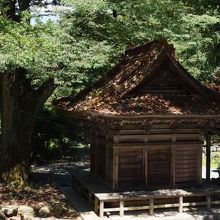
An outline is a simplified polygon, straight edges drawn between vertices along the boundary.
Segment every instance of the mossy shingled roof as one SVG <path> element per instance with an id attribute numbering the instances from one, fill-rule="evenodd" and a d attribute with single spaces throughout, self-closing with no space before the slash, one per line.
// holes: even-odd
<path id="1" fill-rule="evenodd" d="M 91 86 L 83 90 L 74 96 L 70 97 L 59 98 L 55 101 L 56 109 L 75 114 L 78 113 L 89 114 L 90 112 L 94 112 L 102 114 L 125 115 L 150 115 L 154 114 L 158 115 L 187 114 L 220 114 L 220 96 L 218 92 L 203 85 L 192 77 L 181 65 L 175 58 L 175 49 L 166 40 L 162 39 L 163 40 L 158 40 L 126 50 L 116 66 Z M 131 95 L 134 90 L 142 85 L 164 62 L 169 62 L 180 76 L 190 93 L 190 95 L 174 93 L 155 93 L 149 92 Z"/>

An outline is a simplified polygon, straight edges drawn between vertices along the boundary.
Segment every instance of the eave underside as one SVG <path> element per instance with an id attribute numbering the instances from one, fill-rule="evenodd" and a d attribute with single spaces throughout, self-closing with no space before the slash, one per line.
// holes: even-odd
<path id="1" fill-rule="evenodd" d="M 175 130 L 182 129 L 198 129 L 202 132 L 207 133 L 205 132 L 210 132 L 218 134 L 220 133 L 220 115 L 178 115 L 120 115 L 102 114 L 94 112 L 74 113 L 72 112 L 63 112 L 67 117 L 71 117 L 79 120 L 83 122 L 83 125 L 89 128 L 99 128 L 108 130 L 133 129 L 143 129 L 147 130 L 164 129 L 171 129 Z"/>

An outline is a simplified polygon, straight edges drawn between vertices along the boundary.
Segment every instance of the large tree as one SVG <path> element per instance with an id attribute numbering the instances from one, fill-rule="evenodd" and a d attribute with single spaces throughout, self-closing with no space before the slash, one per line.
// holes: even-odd
<path id="1" fill-rule="evenodd" d="M 27 14 L 23 14 L 23 17 L 19 16 L 19 23 L 14 10 L 15 2 L 5 0 L 4 4 L 5 10 L 0 18 L 0 79 L 1 81 L 0 96 L 1 106 L 0 104 L 1 116 L 2 142 L 0 160 L 0 176 L 3 181 L 11 184 L 24 185 L 27 183 L 29 161 L 31 156 L 31 141 L 35 120 L 38 112 L 43 106 L 45 102 L 51 95 L 56 87 L 54 80 L 54 76 L 62 69 L 62 45 L 59 40 L 59 34 L 52 23 L 42 24 L 44 23 L 36 23 L 34 26 L 30 25 L 30 20 Z M 19 1 L 19 15 L 29 9 L 29 5 L 28 1 Z"/>
<path id="2" fill-rule="evenodd" d="M 27 77 L 27 70 L 19 67 L 10 67 L 9 69 L 1 73 L 1 112 L 2 134 L 2 144 L 0 166 L 0 173 L 3 180 L 8 183 L 22 185 L 27 183 L 28 171 L 28 167 L 31 154 L 31 141 L 35 118 L 40 109 L 42 108 L 45 102 L 51 95 L 55 88 L 54 80 L 51 78 L 46 81 L 37 89 L 32 88 L 30 80 Z"/>

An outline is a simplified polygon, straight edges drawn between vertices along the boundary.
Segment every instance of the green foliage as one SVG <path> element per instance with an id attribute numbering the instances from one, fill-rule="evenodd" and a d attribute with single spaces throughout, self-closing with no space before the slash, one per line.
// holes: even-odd
<path id="1" fill-rule="evenodd" d="M 195 7 L 196 2 L 188 2 L 173 0 L 154 1 L 150 0 L 115 1 L 103 1 L 99 0 L 95 1 L 80 1 L 72 0 L 75 9 L 65 17 L 66 25 L 68 22 L 68 33 L 76 39 L 79 45 L 88 46 L 83 52 L 82 47 L 77 51 L 86 58 L 82 62 L 77 63 L 79 73 L 87 76 L 87 81 L 91 78 L 96 79 L 95 73 L 99 73 L 108 68 L 108 64 L 112 65 L 121 52 L 130 44 L 139 44 L 144 43 L 155 38 L 164 37 L 168 38 L 174 45 L 177 49 L 177 56 L 190 73 L 201 80 L 208 80 L 212 79 L 213 74 L 216 68 L 220 65 L 218 53 L 216 47 L 220 44 L 219 39 L 219 34 L 215 32 L 213 27 L 219 20 L 219 13 L 216 6 L 205 8 L 205 1 L 201 1 L 200 7 Z M 86 54 L 90 51 L 93 55 L 97 60 L 102 59 L 102 64 L 94 69 L 94 65 L 87 58 L 91 58 Z M 98 50 L 94 48 L 101 43 L 103 43 L 102 47 Z M 113 16 L 114 9 L 117 13 L 117 17 Z"/>
<path id="2" fill-rule="evenodd" d="M 58 64 L 62 61 L 62 55 L 59 49 L 61 46 L 61 42 L 57 38 L 58 33 L 55 30 L 54 24 L 50 23 L 44 24 L 40 22 L 33 26 L 25 19 L 19 23 L 7 20 L 0 18 L 0 30 L 1 28 L 0 37 L 0 67 L 1 71 L 5 70 L 11 66 L 18 66 L 23 67 L 29 70 L 30 74 L 29 76 L 34 84 L 44 81 L 48 76 L 52 76 L 58 68 Z"/>
<path id="3" fill-rule="evenodd" d="M 174 39 L 176 46 L 178 55 L 181 61 L 185 66 L 193 75 L 201 80 L 208 80 L 212 79 L 215 70 L 220 64 L 217 56 L 215 47 L 220 43 L 220 35 L 217 33 L 215 33 L 213 27 L 219 20 L 217 17 L 208 15 L 206 14 L 202 15 L 186 14 L 182 19 L 182 27 L 183 27 L 180 31 L 178 38 Z"/>
<path id="4" fill-rule="evenodd" d="M 39 163 L 43 162 L 47 162 L 50 160 L 56 159 L 64 157 L 69 158 L 77 155 L 74 154 L 86 151 L 85 146 L 88 146 L 88 140 L 85 134 L 87 131 L 81 126 L 80 121 L 73 119 L 72 120 L 62 115 L 60 115 L 55 112 L 44 110 L 37 115 L 35 127 L 32 140 L 32 161 L 39 162 Z"/>
<path id="5" fill-rule="evenodd" d="M 220 37 L 219 33 L 214 31 L 214 25 L 220 21 L 220 15 L 217 1 L 206 1 L 202 0 L 198 1 L 158 0 L 92 0 L 65 0 L 70 5 L 72 4 L 74 9 L 60 15 L 61 19 L 59 23 L 48 22 L 46 23 L 38 22 L 34 25 L 29 24 L 29 15 L 23 16 L 23 20 L 19 23 L 13 22 L 0 17 L 0 70 L 8 68 L 12 65 L 17 65 L 28 69 L 33 84 L 37 85 L 50 76 L 55 76 L 60 87 L 55 93 L 56 96 L 62 96 L 77 92 L 83 87 L 89 85 L 114 65 L 117 61 L 120 55 L 128 45 L 135 45 L 147 42 L 153 39 L 161 37 L 166 37 L 175 46 L 178 59 L 191 74 L 201 80 L 211 80 L 216 69 L 220 67 L 219 55 Z"/>

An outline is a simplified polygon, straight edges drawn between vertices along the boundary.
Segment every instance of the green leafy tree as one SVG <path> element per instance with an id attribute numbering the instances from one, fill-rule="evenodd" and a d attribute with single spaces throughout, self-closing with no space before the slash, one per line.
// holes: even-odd
<path id="1" fill-rule="evenodd" d="M 92 49 L 98 45 L 102 45 L 99 50 L 96 50 L 95 56 L 100 60 L 98 56 L 109 50 L 109 53 L 106 53 L 102 60 L 105 65 L 99 66 L 100 72 L 97 68 L 93 69 L 87 59 L 83 59 L 83 64 L 85 68 L 80 68 L 81 63 L 78 63 L 79 67 L 78 71 L 82 74 L 82 70 L 87 75 L 99 73 L 114 63 L 127 46 L 144 43 L 156 38 L 165 37 L 175 46 L 178 58 L 189 71 L 192 74 L 200 80 L 211 80 L 215 70 L 219 65 L 217 46 L 219 43 L 219 33 L 214 31 L 214 26 L 220 21 L 217 5 L 213 3 L 210 7 L 206 7 L 208 2 L 201 0 L 199 4 L 194 1 L 188 1 L 166 0 L 161 1 L 145 0 L 120 1 L 116 0 L 103 1 L 99 0 L 93 1 L 88 0 L 84 1 L 79 1 L 71 0 L 71 3 L 75 5 L 75 9 L 65 17 L 68 24 L 68 30 L 70 35 L 77 40 L 78 44 L 87 46 L 81 54 L 85 54 L 87 50 L 92 51 Z M 200 6 L 195 7 L 196 3 Z M 78 52 L 83 48 L 79 48 Z"/>
<path id="2" fill-rule="evenodd" d="M 40 22 L 32 27 L 30 24 L 30 18 L 24 13 L 21 21 L 17 22 L 14 16 L 12 16 L 11 11 L 5 11 L 8 13 L 0 17 L 0 78 L 1 88 L 0 93 L 1 109 L 2 141 L 0 163 L 0 176 L 3 181 L 12 184 L 19 185 L 23 185 L 27 183 L 29 161 L 31 156 L 31 141 L 36 115 L 43 106 L 45 102 L 51 95 L 56 87 L 54 80 L 54 76 L 59 75 L 59 71 L 63 68 L 62 62 L 63 56 L 63 44 L 58 40 L 60 35 L 56 30 L 52 23 L 44 24 Z M 23 9 L 21 6 L 21 13 Z"/>

